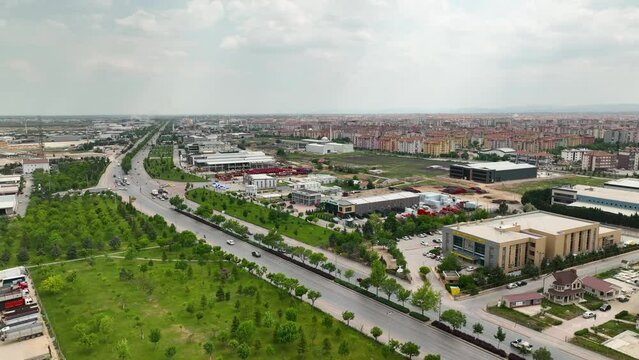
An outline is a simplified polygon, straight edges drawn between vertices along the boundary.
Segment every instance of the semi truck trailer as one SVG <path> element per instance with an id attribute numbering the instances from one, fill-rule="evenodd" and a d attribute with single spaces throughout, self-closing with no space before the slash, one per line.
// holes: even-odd
<path id="1" fill-rule="evenodd" d="M 23 340 L 42 335 L 44 332 L 44 328 L 42 322 L 37 322 L 21 328 L 17 329 L 4 331 L 5 330 L 0 330 L 0 340 L 4 342 L 13 341 L 18 341 Z"/>
<path id="2" fill-rule="evenodd" d="M 3 319 L 0 323 L 0 328 L 4 328 L 8 326 L 12 326 L 17 325 L 24 323 L 34 322 L 34 321 L 38 320 L 39 316 L 40 315 L 36 312 L 37 313 L 28 314 L 18 317 L 16 317 L 12 319 Z"/>
<path id="3" fill-rule="evenodd" d="M 25 305 L 8 310 L 2 311 L 2 319 L 9 320 L 25 316 L 30 314 L 34 314 L 39 312 L 39 307 L 36 303 L 32 305 Z"/>

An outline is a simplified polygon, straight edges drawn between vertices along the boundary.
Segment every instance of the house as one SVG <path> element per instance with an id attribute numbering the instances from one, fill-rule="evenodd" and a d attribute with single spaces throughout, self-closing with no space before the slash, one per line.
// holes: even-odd
<path id="1" fill-rule="evenodd" d="M 555 280 L 549 285 L 544 285 L 544 293 L 549 300 L 558 304 L 569 304 L 574 303 L 583 297 L 584 290 L 582 285 L 582 281 L 578 278 L 576 269 L 571 269 L 552 273 Z"/>
<path id="2" fill-rule="evenodd" d="M 586 276 L 581 279 L 584 290 L 588 293 L 602 300 L 610 300 L 616 298 L 620 293 L 620 287 L 612 284 L 604 280 L 599 279 L 591 276 Z"/>
<path id="3" fill-rule="evenodd" d="M 502 302 L 506 307 L 511 308 L 527 306 L 536 305 L 540 305 L 544 295 L 540 293 L 534 292 L 527 292 L 529 293 L 514 294 L 510 295 L 506 295 L 502 297 Z"/>
<path id="4" fill-rule="evenodd" d="M 29 174 L 33 173 L 36 169 L 41 169 L 46 172 L 50 171 L 50 167 L 49 160 L 45 158 L 35 158 L 33 159 L 24 159 L 22 162 L 23 174 Z"/>

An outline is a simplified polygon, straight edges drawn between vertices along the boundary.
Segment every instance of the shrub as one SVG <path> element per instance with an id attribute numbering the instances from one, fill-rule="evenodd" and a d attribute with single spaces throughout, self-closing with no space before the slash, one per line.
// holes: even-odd
<path id="1" fill-rule="evenodd" d="M 583 336 L 588 335 L 589 331 L 587 328 L 585 328 L 580 330 L 579 330 L 574 333 L 574 335 L 579 336 Z"/>
<path id="2" fill-rule="evenodd" d="M 424 322 L 426 322 L 430 321 L 429 317 L 421 314 L 422 313 L 412 311 L 408 314 L 412 317 Z"/>
<path id="3" fill-rule="evenodd" d="M 480 347 L 497 355 L 503 357 L 507 357 L 507 353 L 504 349 L 500 349 L 489 343 L 480 339 L 478 339 L 471 335 L 458 330 L 451 329 L 449 326 L 439 321 L 433 321 L 432 324 L 435 327 L 439 329 L 449 333 L 466 341 Z"/>
<path id="4" fill-rule="evenodd" d="M 510 353 L 508 356 L 508 360 L 526 360 L 526 358 L 525 358 L 513 353 Z"/>
<path id="5" fill-rule="evenodd" d="M 615 319 L 621 319 L 626 318 L 629 314 L 627 310 L 623 310 L 615 315 Z"/>

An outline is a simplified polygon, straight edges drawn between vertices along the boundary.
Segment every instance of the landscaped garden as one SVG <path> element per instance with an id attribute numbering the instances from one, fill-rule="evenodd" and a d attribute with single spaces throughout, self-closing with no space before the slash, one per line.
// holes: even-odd
<path id="1" fill-rule="evenodd" d="M 151 177 L 164 180 L 186 182 L 203 182 L 207 180 L 199 176 L 184 172 L 183 170 L 176 167 L 173 162 L 173 145 L 161 145 L 159 146 L 154 146 L 150 151 L 148 156 L 144 161 L 144 168 Z"/>
<path id="2" fill-rule="evenodd" d="M 552 315 L 556 316 L 565 320 L 570 320 L 583 314 L 583 310 L 574 304 L 562 305 L 557 304 L 546 299 L 542 299 L 542 306 L 546 312 Z"/>
<path id="3" fill-rule="evenodd" d="M 268 229 L 275 229 L 281 234 L 308 244 L 315 246 L 326 247 L 330 236 L 336 232 L 316 225 L 305 220 L 277 210 L 268 208 L 264 206 L 252 203 L 245 200 L 221 193 L 205 189 L 194 189 L 187 192 L 187 198 L 199 204 L 207 204 L 217 211 L 223 211 L 230 216 L 237 218 Z"/>
<path id="4" fill-rule="evenodd" d="M 575 332 L 574 337 L 569 341 L 572 343 L 615 360 L 633 360 L 634 358 L 604 345 L 602 344 L 608 339 L 586 328 Z"/>
<path id="5" fill-rule="evenodd" d="M 607 322 L 600 325 L 596 327 L 597 332 L 613 337 L 618 335 L 623 332 L 628 330 L 633 331 L 639 333 L 639 331 L 634 323 L 629 323 L 617 320 L 611 320 Z"/>
<path id="6" fill-rule="evenodd" d="M 487 309 L 489 313 L 499 316 L 514 322 L 517 324 L 522 325 L 537 331 L 541 331 L 546 328 L 555 325 L 560 325 L 561 321 L 556 320 L 549 317 L 539 316 L 531 316 L 510 308 L 503 306 L 492 306 Z"/>
<path id="7" fill-rule="evenodd" d="M 33 193 L 45 195 L 68 190 L 77 189 L 83 189 L 95 186 L 106 169 L 109 163 L 109 159 L 102 157 L 91 157 L 77 160 L 71 159 L 61 159 L 52 161 L 52 169 L 49 173 L 39 169 L 33 172 Z"/>

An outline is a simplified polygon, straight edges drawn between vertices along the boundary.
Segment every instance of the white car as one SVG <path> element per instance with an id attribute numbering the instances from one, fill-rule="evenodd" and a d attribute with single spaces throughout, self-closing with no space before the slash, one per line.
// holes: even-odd
<path id="1" fill-rule="evenodd" d="M 235 245 L 235 241 L 231 239 L 229 239 L 225 242 L 229 245 Z"/>
<path id="2" fill-rule="evenodd" d="M 432 240 L 434 241 L 432 242 L 437 243 L 442 243 L 442 240 L 438 238 L 436 238 Z"/>
<path id="3" fill-rule="evenodd" d="M 521 340 L 523 339 L 517 339 L 512 341 L 511 341 L 510 345 L 518 349 L 524 349 L 528 351 L 529 353 L 532 349 L 533 347 L 534 346 L 526 341 Z"/>
<path id="4" fill-rule="evenodd" d="M 509 289 L 513 289 L 518 287 L 517 283 L 509 283 L 510 284 L 506 285 L 506 288 Z"/>
<path id="5" fill-rule="evenodd" d="M 421 245 L 426 246 L 427 244 L 427 242 L 423 240 L 420 242 Z"/>
<path id="6" fill-rule="evenodd" d="M 587 319 L 595 317 L 597 315 L 592 311 L 587 311 L 583 313 L 582 317 L 585 319 Z"/>

